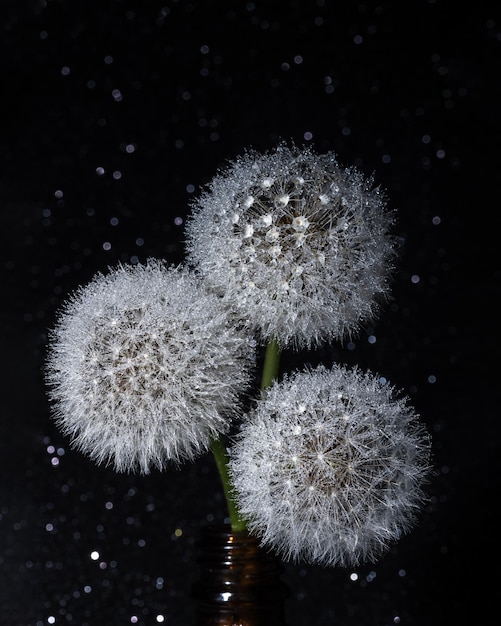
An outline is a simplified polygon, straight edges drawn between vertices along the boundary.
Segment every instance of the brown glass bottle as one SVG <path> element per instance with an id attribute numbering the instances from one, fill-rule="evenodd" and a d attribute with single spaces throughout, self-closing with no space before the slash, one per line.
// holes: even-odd
<path id="1" fill-rule="evenodd" d="M 286 626 L 284 607 L 287 589 L 281 577 L 283 571 L 281 561 L 259 546 L 259 541 L 244 531 L 232 531 L 229 525 L 202 528 L 198 555 L 199 577 L 193 594 L 198 606 L 195 626 Z"/>

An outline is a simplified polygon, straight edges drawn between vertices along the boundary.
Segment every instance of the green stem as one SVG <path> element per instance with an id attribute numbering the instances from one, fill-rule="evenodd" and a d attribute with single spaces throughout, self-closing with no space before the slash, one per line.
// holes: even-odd
<path id="1" fill-rule="evenodd" d="M 274 380 L 278 377 L 280 360 L 280 349 L 276 340 L 271 340 L 267 346 L 264 360 L 261 384 L 261 390 L 263 390 L 271 385 Z"/>
<path id="2" fill-rule="evenodd" d="M 228 469 L 228 461 L 229 459 L 226 447 L 221 439 L 211 439 L 211 448 L 221 480 L 227 505 L 232 532 L 246 530 L 246 523 L 240 516 L 233 494 L 230 477 Z M 279 370 L 280 354 L 280 349 L 276 341 L 272 340 L 267 346 L 264 359 L 261 386 L 261 390 L 263 390 L 271 385 L 273 380 L 277 378 Z"/>
<path id="3" fill-rule="evenodd" d="M 228 470 L 228 455 L 225 445 L 221 439 L 211 439 L 211 448 L 219 473 L 223 487 L 228 509 L 232 531 L 240 531 L 246 529 L 246 525 L 240 516 L 234 498 L 232 491 L 230 478 Z"/>

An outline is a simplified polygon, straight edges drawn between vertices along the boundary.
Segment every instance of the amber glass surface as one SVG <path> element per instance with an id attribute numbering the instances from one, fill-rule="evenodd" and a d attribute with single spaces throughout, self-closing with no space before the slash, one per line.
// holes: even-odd
<path id="1" fill-rule="evenodd" d="M 197 617 L 196 626 L 286 626 L 284 607 L 287 589 L 282 579 L 282 566 L 280 561 L 264 549 L 260 548 L 258 540 L 244 531 L 233 532 L 229 526 L 216 526 L 202 529 L 198 555 L 199 577 L 193 591 L 197 604 Z"/>

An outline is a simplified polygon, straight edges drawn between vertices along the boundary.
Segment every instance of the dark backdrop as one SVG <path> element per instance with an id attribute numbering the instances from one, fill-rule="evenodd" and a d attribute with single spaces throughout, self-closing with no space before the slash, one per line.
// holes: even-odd
<path id="1" fill-rule="evenodd" d="M 403 245 L 391 301 L 373 327 L 364 329 L 351 348 L 337 346 L 317 352 L 313 359 L 338 360 L 376 370 L 408 393 L 433 436 L 434 472 L 419 525 L 376 564 L 346 570 L 288 564 L 284 574 L 291 593 L 286 607 L 290 626 L 326 625 L 353 626 L 496 624 L 499 470 L 499 182 L 501 17 L 495 3 L 430 1 L 361 3 L 326 0 L 234 1 L 39 1 L 2 3 L 0 63 L 1 358 L 0 487 L 0 623 L 5 626 L 165 624 L 189 626 L 195 609 L 189 593 L 197 575 L 196 544 L 201 527 L 226 515 L 213 460 L 208 454 L 192 464 L 143 477 L 118 475 L 73 451 L 51 422 L 42 373 L 47 334 L 59 305 L 71 290 L 117 262 L 142 262 L 152 255 L 176 263 L 183 260 L 183 224 L 191 200 L 224 162 L 250 147 L 267 151 L 281 138 L 336 152 L 342 165 L 354 164 L 384 187 L 399 217 L 397 229 Z M 283 369 L 293 366 L 295 356 L 285 355 Z"/>

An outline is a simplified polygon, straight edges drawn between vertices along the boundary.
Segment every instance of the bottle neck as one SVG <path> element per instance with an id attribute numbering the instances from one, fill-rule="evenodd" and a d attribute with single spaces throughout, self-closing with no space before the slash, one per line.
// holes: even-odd
<path id="1" fill-rule="evenodd" d="M 283 568 L 282 563 L 272 554 L 260 547 L 259 540 L 244 531 L 232 531 L 229 525 L 207 527 L 202 529 L 198 546 L 198 556 L 199 576 L 193 595 L 197 602 L 197 619 L 196 626 L 254 626 L 268 625 L 285 626 L 284 606 L 287 590 L 282 578 Z"/>

